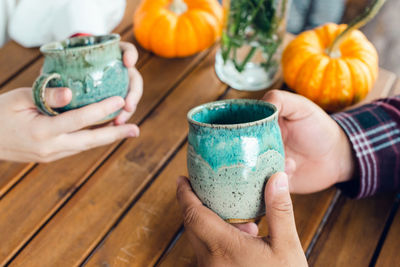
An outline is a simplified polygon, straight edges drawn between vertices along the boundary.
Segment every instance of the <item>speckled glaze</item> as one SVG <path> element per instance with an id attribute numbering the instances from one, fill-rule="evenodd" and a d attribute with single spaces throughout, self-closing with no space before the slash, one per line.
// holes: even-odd
<path id="1" fill-rule="evenodd" d="M 205 205 L 214 211 L 222 218 L 230 222 L 244 222 L 251 221 L 265 214 L 265 208 L 263 196 L 264 189 L 267 179 L 273 174 L 284 169 L 284 150 L 278 120 L 278 113 L 274 105 L 262 101 L 240 99 L 236 100 L 226 100 L 205 104 L 193 109 L 188 113 L 189 129 L 189 142 L 187 159 L 190 182 L 197 195 Z"/>
<path id="2" fill-rule="evenodd" d="M 119 47 L 120 36 L 115 34 L 100 36 L 88 36 L 71 38 L 61 42 L 56 42 L 44 45 L 40 49 L 45 57 L 43 68 L 43 73 L 35 82 L 33 86 L 33 92 L 36 105 L 42 112 L 49 115 L 53 115 L 100 101 L 112 96 L 120 96 L 125 98 L 128 91 L 129 81 L 128 71 L 123 64 L 121 51 Z M 44 96 L 45 87 L 69 87 L 72 91 L 72 101 L 66 107 L 55 109 L 50 108 L 45 101 Z M 119 112 L 106 117 L 105 120 L 115 117 Z"/>

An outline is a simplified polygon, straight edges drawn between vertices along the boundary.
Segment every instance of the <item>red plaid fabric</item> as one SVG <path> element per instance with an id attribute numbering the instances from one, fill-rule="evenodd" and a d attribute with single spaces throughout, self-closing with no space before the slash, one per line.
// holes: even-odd
<path id="1" fill-rule="evenodd" d="M 362 198 L 383 192 L 395 192 L 400 190 L 400 95 L 392 98 L 382 99 L 349 111 L 339 113 L 332 115 L 333 119 L 340 125 L 347 135 L 352 145 L 357 167 L 354 179 L 350 182 L 337 185 L 343 192 L 351 197 Z"/>

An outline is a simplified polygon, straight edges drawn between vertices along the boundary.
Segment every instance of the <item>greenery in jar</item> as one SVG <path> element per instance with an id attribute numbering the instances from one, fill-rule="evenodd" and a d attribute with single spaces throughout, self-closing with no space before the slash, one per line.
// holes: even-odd
<path id="1" fill-rule="evenodd" d="M 245 68 L 247 63 L 251 61 L 258 49 L 261 49 L 266 59 L 261 65 L 267 70 L 278 63 L 273 61 L 273 56 L 282 42 L 282 36 L 278 35 L 278 31 L 284 16 L 286 8 L 287 0 L 281 0 L 280 12 L 277 12 L 278 4 L 279 0 L 229 0 L 229 6 L 228 19 L 226 28 L 222 36 L 221 54 L 224 61 L 231 60 L 238 72 L 242 72 Z M 237 50 L 247 44 L 251 47 L 244 59 L 240 61 L 237 54 Z"/>

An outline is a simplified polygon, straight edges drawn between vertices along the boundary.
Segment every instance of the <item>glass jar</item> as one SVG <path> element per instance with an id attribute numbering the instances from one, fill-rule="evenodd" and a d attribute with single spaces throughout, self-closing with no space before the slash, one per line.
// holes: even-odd
<path id="1" fill-rule="evenodd" d="M 215 66 L 216 72 L 221 81 L 226 83 L 235 89 L 247 91 L 254 91 L 264 89 L 272 85 L 276 80 L 283 47 L 283 40 L 286 30 L 286 16 L 290 0 L 223 0 L 225 12 L 225 23 L 221 43 L 221 47 L 216 56 L 216 62 Z"/>

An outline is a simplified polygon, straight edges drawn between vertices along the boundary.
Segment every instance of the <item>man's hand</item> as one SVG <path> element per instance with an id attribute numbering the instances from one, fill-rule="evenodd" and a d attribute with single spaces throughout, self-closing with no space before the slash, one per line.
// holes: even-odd
<path id="1" fill-rule="evenodd" d="M 289 176 L 290 191 L 294 193 L 309 193 L 319 191 L 327 188 L 337 183 L 347 181 L 352 178 L 354 170 L 354 161 L 349 140 L 339 125 L 327 114 L 319 107 L 309 100 L 299 95 L 277 90 L 272 90 L 265 95 L 262 99 L 275 105 L 279 111 L 279 122 L 285 147 L 286 161 L 286 171 Z"/>
<path id="2" fill-rule="evenodd" d="M 296 267 L 307 266 L 307 262 L 298 237 L 295 224 L 291 199 L 289 192 L 287 175 L 283 173 L 277 173 L 270 178 L 265 189 L 266 217 L 269 227 L 269 237 L 256 237 L 258 230 L 256 224 L 248 224 L 237 227 L 230 225 L 201 203 L 192 190 L 187 178 L 182 177 L 178 178 L 177 198 L 182 210 L 186 232 L 197 256 L 199 266 L 275 266 Z"/>

